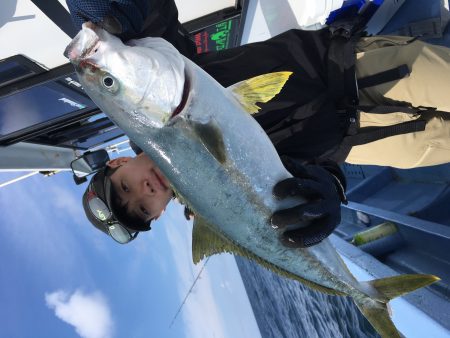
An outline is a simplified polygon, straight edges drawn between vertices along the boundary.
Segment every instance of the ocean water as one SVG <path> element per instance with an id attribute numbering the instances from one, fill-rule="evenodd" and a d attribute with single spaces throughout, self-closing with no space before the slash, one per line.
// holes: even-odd
<path id="1" fill-rule="evenodd" d="M 295 281 L 283 278 L 260 266 L 244 258 L 235 257 L 260 330 L 263 338 L 346 338 L 379 337 L 367 320 L 362 315 L 349 297 L 331 296 L 313 290 Z"/>

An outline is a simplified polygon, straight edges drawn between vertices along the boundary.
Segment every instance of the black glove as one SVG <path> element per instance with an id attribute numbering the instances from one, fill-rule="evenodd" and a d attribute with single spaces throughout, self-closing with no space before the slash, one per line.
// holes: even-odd
<path id="1" fill-rule="evenodd" d="M 286 169 L 295 177 L 278 182 L 273 189 L 273 193 L 277 198 L 282 199 L 287 197 L 298 196 L 307 200 L 307 202 L 292 208 L 278 211 L 273 214 L 271 221 L 274 228 L 283 228 L 289 225 L 294 225 L 300 223 L 309 222 L 307 226 L 284 231 L 281 237 L 281 242 L 288 247 L 308 247 L 317 244 L 330 235 L 340 222 L 340 202 L 347 203 L 345 195 L 345 177 L 336 163 L 330 161 L 324 162 L 319 165 L 302 165 L 297 160 L 287 157 L 281 157 L 282 161 Z"/>
<path id="2" fill-rule="evenodd" d="M 171 1 L 165 1 L 161 2 L 146 0 L 66 0 L 74 24 L 77 29 L 81 29 L 82 24 L 87 21 L 93 22 L 112 34 L 119 37 L 123 41 L 151 36 L 156 37 L 161 37 L 170 42 L 180 53 L 189 58 L 193 57 L 197 54 L 195 43 L 190 39 L 189 34 L 178 21 L 178 12 L 175 2 Z"/>
<path id="3" fill-rule="evenodd" d="M 150 9 L 148 0 L 66 0 L 74 24 L 77 29 L 81 29 L 81 25 L 88 20 L 101 26 L 106 30 L 113 34 L 117 35 L 121 38 L 125 40 L 135 37 L 143 30 L 146 18 Z"/>

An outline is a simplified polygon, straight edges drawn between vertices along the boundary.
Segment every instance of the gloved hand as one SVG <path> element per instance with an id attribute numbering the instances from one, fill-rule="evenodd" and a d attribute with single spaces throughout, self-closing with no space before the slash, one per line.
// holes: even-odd
<path id="1" fill-rule="evenodd" d="M 66 0 L 75 27 L 80 30 L 83 23 L 87 21 L 91 21 L 99 25 L 112 34 L 116 35 L 125 40 L 131 39 L 140 33 L 144 29 L 145 21 L 150 9 L 149 0 Z"/>
<path id="2" fill-rule="evenodd" d="M 294 177 L 278 182 L 273 189 L 273 193 L 277 198 L 282 199 L 287 197 L 298 196 L 307 200 L 307 202 L 289 209 L 281 210 L 274 213 L 271 220 L 273 227 L 282 229 L 289 225 L 293 225 L 303 222 L 309 222 L 307 226 L 284 231 L 281 237 L 281 241 L 285 246 L 297 248 L 308 247 L 317 244 L 330 235 L 340 222 L 340 202 L 347 203 L 345 195 L 345 177 L 339 167 L 335 163 L 330 161 L 322 163 L 322 165 L 303 165 L 294 159 L 287 157 L 281 157 L 282 161 L 286 168 Z"/>

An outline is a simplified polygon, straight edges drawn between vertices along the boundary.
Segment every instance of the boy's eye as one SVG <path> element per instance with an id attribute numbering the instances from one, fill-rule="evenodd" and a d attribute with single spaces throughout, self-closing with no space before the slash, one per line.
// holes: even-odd
<path id="1" fill-rule="evenodd" d="M 129 190 L 128 186 L 124 183 L 122 181 L 121 186 L 122 190 L 125 192 L 129 192 Z"/>

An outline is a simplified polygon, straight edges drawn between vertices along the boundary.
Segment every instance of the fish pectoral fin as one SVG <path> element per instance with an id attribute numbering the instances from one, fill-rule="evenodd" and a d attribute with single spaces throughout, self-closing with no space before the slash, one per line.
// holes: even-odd
<path id="1" fill-rule="evenodd" d="M 220 129 L 217 124 L 212 120 L 205 124 L 197 122 L 192 122 L 192 126 L 196 137 L 197 137 L 207 150 L 219 163 L 224 164 L 226 160 L 226 152 L 222 134 Z"/>
<path id="2" fill-rule="evenodd" d="M 260 108 L 256 103 L 265 103 L 269 101 L 280 92 L 292 73 L 288 71 L 281 72 L 274 72 L 258 76 L 239 82 L 227 88 L 236 98 L 247 112 L 252 114 L 258 112 Z"/>
<path id="3" fill-rule="evenodd" d="M 215 254 L 226 253 L 239 254 L 240 248 L 222 234 L 214 229 L 208 222 L 201 217 L 196 215 L 194 219 L 192 239 L 192 256 L 194 264 L 196 264 L 205 258 Z"/>

